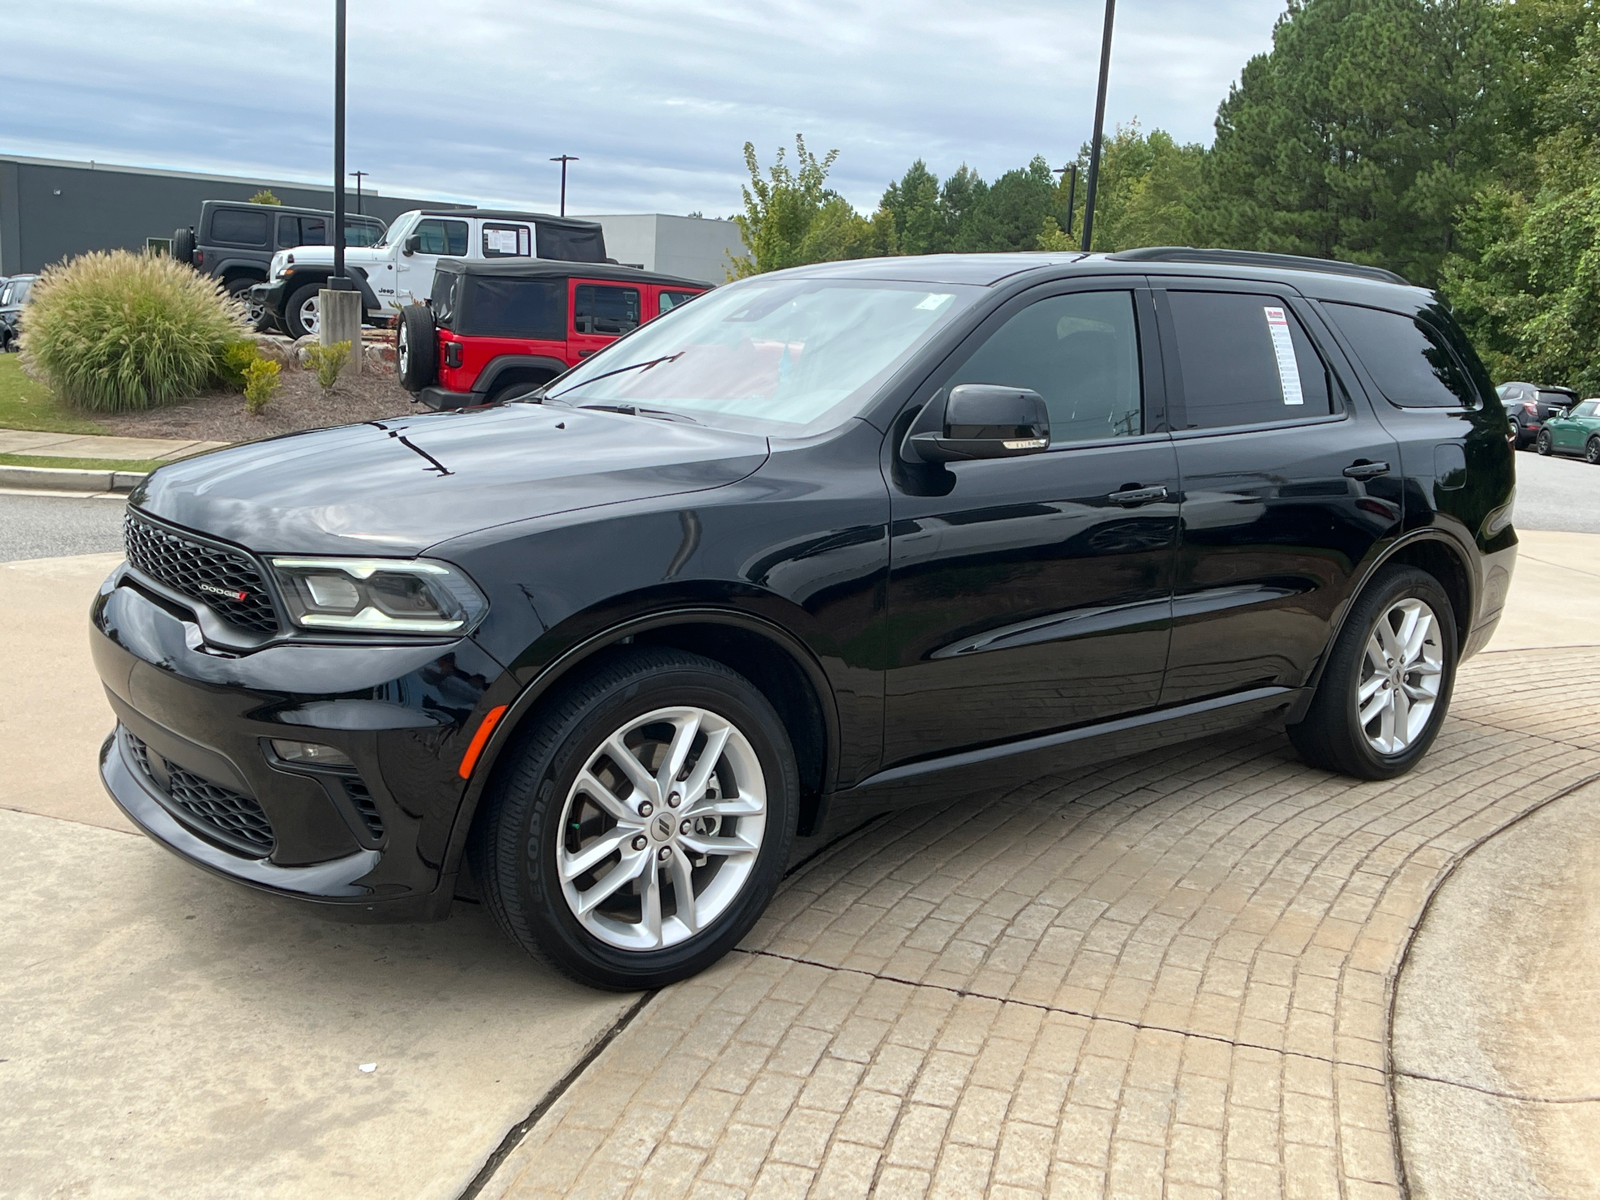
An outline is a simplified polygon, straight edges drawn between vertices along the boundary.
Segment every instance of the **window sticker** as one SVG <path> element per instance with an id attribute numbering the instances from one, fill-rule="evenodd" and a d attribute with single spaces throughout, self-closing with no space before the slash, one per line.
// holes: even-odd
<path id="1" fill-rule="evenodd" d="M 1299 406 L 1305 404 L 1296 357 L 1286 314 L 1281 307 L 1264 306 L 1264 312 L 1275 355 L 1285 405 Z"/>
<path id="2" fill-rule="evenodd" d="M 489 256 L 513 256 L 530 257 L 530 234 L 526 227 L 515 227 L 486 225 L 483 230 L 484 246 L 485 254 Z"/>

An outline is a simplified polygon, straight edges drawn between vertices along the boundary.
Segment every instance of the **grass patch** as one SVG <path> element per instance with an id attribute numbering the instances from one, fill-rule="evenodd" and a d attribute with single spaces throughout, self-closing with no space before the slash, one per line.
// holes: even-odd
<path id="1" fill-rule="evenodd" d="M 111 432 L 59 400 L 47 387 L 30 378 L 22 371 L 18 354 L 0 354 L 0 428 L 74 434 L 106 434 Z"/>
<path id="2" fill-rule="evenodd" d="M 146 473 L 163 464 L 162 460 L 123 460 L 40 456 L 34 455 L 0 454 L 0 466 L 16 466 L 116 471 Z"/>

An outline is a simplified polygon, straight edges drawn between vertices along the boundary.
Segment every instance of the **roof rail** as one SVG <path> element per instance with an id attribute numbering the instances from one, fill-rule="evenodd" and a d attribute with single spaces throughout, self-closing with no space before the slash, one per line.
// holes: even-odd
<path id="1" fill-rule="evenodd" d="M 1224 249 L 1201 249 L 1190 247 L 1165 246 L 1140 248 L 1117 252 L 1108 256 L 1111 260 L 1138 262 L 1179 262 L 1209 264 L 1224 264 L 1310 271 L 1351 276 L 1410 286 L 1410 282 L 1398 273 L 1382 268 L 1349 263 L 1335 260 L 1265 252 Z"/>

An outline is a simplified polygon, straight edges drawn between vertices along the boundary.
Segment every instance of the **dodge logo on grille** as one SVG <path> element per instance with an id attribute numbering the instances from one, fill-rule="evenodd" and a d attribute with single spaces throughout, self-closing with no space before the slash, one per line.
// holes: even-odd
<path id="1" fill-rule="evenodd" d="M 249 597 L 248 591 L 242 590 L 233 590 L 210 584 L 201 583 L 197 586 L 200 591 L 240 602 L 246 601 Z"/>

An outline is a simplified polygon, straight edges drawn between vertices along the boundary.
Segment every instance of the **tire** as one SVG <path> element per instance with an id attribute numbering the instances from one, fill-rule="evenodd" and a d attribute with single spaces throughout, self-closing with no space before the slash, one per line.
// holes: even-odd
<path id="1" fill-rule="evenodd" d="M 1551 455 L 1553 448 L 1551 433 L 1546 429 L 1541 429 L 1536 438 L 1535 447 L 1539 455 L 1544 456 Z"/>
<path id="2" fill-rule="evenodd" d="M 193 264 L 195 249 L 195 235 L 193 229 L 185 227 L 175 230 L 171 241 L 170 252 L 172 259 L 187 264 Z"/>
<path id="3" fill-rule="evenodd" d="M 1363 779 L 1391 779 L 1410 770 L 1432 745 L 1449 707 L 1458 650 L 1454 614 L 1446 594 L 1433 576 L 1416 568 L 1398 564 L 1381 570 L 1356 600 L 1331 651 L 1318 689 L 1304 720 L 1287 731 L 1296 749 L 1308 764 Z M 1433 619 L 1432 632 L 1416 648 L 1415 669 L 1386 672 L 1384 660 L 1375 661 L 1369 645 L 1381 656 L 1389 639 L 1380 634 L 1380 622 L 1387 622 L 1391 636 L 1396 633 L 1396 616 L 1420 606 Z M 1396 681 L 1405 684 L 1402 697 L 1409 720 L 1408 728 L 1387 739 L 1384 708 L 1390 709 L 1389 721 L 1400 716 L 1399 705 L 1382 701 L 1397 694 Z M 1374 718 L 1364 725 L 1358 706 L 1366 693 Z M 1432 692 L 1425 712 L 1418 714 L 1423 701 L 1415 694 Z"/>
<path id="4" fill-rule="evenodd" d="M 768 904 L 786 864 L 798 813 L 798 772 L 786 730 L 767 699 L 747 679 L 713 660 L 668 648 L 622 649 L 555 699 L 498 764 L 468 849 L 486 903 L 501 928 L 525 949 L 583 983 L 612 990 L 651 990 L 690 976 L 721 958 L 749 931 Z M 661 796 L 651 768 L 628 748 L 665 767 L 668 734 L 681 739 L 693 712 L 704 722 L 688 746 L 686 788 L 703 783 L 716 794 L 677 801 Z M 621 738 L 641 784 L 628 783 L 611 749 Z M 694 854 L 694 850 L 736 841 L 755 845 L 749 854 Z M 719 739 L 716 763 L 700 771 L 707 728 Z M 695 891 L 695 905 L 681 910 L 676 899 L 683 885 Z M 746 808 L 742 814 L 713 815 L 706 805 Z M 621 885 L 595 897 L 617 871 Z"/>
<path id="5" fill-rule="evenodd" d="M 252 288 L 262 281 L 248 277 L 232 279 L 227 285 L 228 295 L 242 304 L 245 309 L 247 322 L 251 329 L 260 332 L 265 307 L 249 299 Z"/>
<path id="6" fill-rule="evenodd" d="M 1590 437 L 1586 445 L 1584 459 L 1591 465 L 1600 465 L 1600 435 Z"/>
<path id="7" fill-rule="evenodd" d="M 553 374 L 537 379 L 525 379 L 503 385 L 493 392 L 488 401 L 490 405 L 503 404 L 534 391 L 546 385 L 554 377 Z"/>
<path id="8" fill-rule="evenodd" d="M 402 308 L 396 335 L 396 370 L 398 380 L 407 391 L 417 393 L 437 382 L 437 328 L 431 309 L 424 305 L 410 304 Z"/>
<path id="9" fill-rule="evenodd" d="M 320 310 L 316 304 L 318 294 L 324 285 L 320 280 L 305 285 L 292 292 L 289 296 L 284 308 L 284 321 L 289 336 L 295 339 L 316 334 L 318 325 L 307 323 L 308 319 L 313 322 L 317 320 L 316 312 Z"/>

